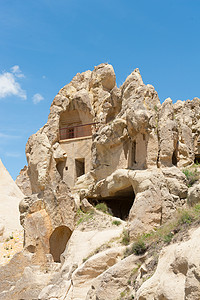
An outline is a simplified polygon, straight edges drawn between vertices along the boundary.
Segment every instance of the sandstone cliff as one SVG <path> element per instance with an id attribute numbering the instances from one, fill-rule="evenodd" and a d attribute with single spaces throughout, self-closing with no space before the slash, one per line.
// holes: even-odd
<path id="1" fill-rule="evenodd" d="M 76 75 L 71 82 L 62 88 L 53 100 L 47 123 L 35 134 L 30 137 L 26 146 L 28 168 L 23 170 L 17 181 L 27 195 L 20 203 L 20 219 L 25 231 L 24 240 L 24 250 L 6 266 L 7 272 L 20 262 L 20 272 L 12 271 L 12 280 L 1 271 L 3 284 L 0 288 L 0 299 L 62 299 L 80 300 L 135 299 L 184 299 L 185 295 L 190 299 L 198 299 L 198 284 L 194 282 L 194 289 L 186 293 L 187 285 L 192 267 L 186 267 L 196 262 L 195 257 L 187 256 L 183 249 L 184 272 L 174 271 L 161 277 L 163 261 L 162 254 L 155 275 L 143 284 L 142 278 L 150 259 L 148 254 L 138 256 L 133 253 L 124 259 L 124 251 L 128 251 L 127 246 L 120 243 L 123 239 L 132 242 L 145 234 L 152 234 L 175 216 L 177 211 L 186 209 L 188 196 L 191 204 L 197 203 L 199 198 L 198 187 L 188 190 L 188 181 L 181 169 L 191 166 L 200 159 L 199 136 L 200 115 L 199 113 L 200 99 L 195 98 L 191 101 L 173 103 L 169 98 L 161 104 L 153 86 L 143 83 L 139 70 L 135 69 L 127 78 L 121 87 L 117 87 L 113 67 L 108 64 L 101 64 L 92 70 Z M 173 282 L 173 276 L 178 280 L 181 275 L 181 292 L 173 295 L 167 292 L 173 285 L 165 288 L 165 282 Z M 195 234 L 184 244 L 186 248 L 193 244 Z M 172 253 L 179 247 L 174 244 L 167 253 Z M 175 270 L 179 268 L 172 258 Z M 198 268 L 194 267 L 194 272 L 198 272 Z M 162 283 L 157 283 L 159 277 Z"/>
<path id="2" fill-rule="evenodd" d="M 13 255 L 18 251 L 22 249 L 23 241 L 23 228 L 20 224 L 19 202 L 23 199 L 24 195 L 17 186 L 8 172 L 0 159 L 0 265 L 8 263 Z"/>

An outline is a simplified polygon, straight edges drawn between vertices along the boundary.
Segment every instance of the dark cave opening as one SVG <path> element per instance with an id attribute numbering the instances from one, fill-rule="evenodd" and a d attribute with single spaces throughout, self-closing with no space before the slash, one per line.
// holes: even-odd
<path id="1" fill-rule="evenodd" d="M 177 141 L 175 147 L 175 148 L 172 155 L 172 165 L 177 166 L 178 160 L 178 149 L 179 141 Z"/>
<path id="2" fill-rule="evenodd" d="M 174 151 L 172 157 L 172 164 L 175 166 L 177 166 L 177 156 L 176 151 Z"/>
<path id="3" fill-rule="evenodd" d="M 125 220 L 128 218 L 130 210 L 134 202 L 135 196 L 132 186 L 131 186 L 127 188 L 119 191 L 117 192 L 112 196 L 104 198 L 96 199 L 89 199 L 89 202 L 94 205 L 96 205 L 99 203 L 104 203 L 107 205 L 109 213 L 115 217 Z"/>

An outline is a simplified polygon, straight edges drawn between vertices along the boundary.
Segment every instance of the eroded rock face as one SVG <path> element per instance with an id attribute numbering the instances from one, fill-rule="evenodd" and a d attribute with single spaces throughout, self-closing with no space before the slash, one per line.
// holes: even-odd
<path id="1" fill-rule="evenodd" d="M 161 252 L 159 260 L 157 269 L 154 275 L 142 285 L 140 289 L 138 290 L 136 299 L 140 300 L 175 299 L 180 300 L 187 299 L 185 300 L 200 299 L 199 274 L 199 240 L 200 230 L 198 227 L 192 234 L 189 240 L 178 245 L 174 244 L 169 246 Z"/>
<path id="2" fill-rule="evenodd" d="M 134 269 L 138 269 L 145 258 L 132 256 L 122 260 L 123 255 L 120 243 L 123 229 L 127 229 L 132 240 L 138 235 L 161 225 L 173 216 L 176 209 L 186 206 L 188 191 L 185 175 L 178 169 L 189 165 L 200 158 L 200 99 L 195 98 L 191 101 L 173 103 L 169 97 L 162 105 L 153 86 L 144 84 L 138 68 L 131 73 L 119 89 L 116 85 L 116 78 L 112 65 L 102 64 L 92 70 L 76 75 L 71 82 L 62 88 L 53 100 L 47 123 L 35 134 L 30 137 L 26 146 L 28 168 L 21 174 L 21 178 L 27 174 L 30 180 L 31 193 L 20 202 L 21 223 L 25 230 L 24 250 L 23 255 L 24 266 L 20 273 L 26 285 L 28 275 L 32 276 L 29 290 L 34 290 L 34 297 L 41 299 L 91 300 L 96 299 L 117 299 L 127 286 L 127 282 Z M 176 295 L 178 300 L 185 294 L 190 299 L 198 299 L 199 295 L 193 275 L 199 268 L 189 268 L 189 259 L 185 251 L 177 265 L 173 250 L 170 256 L 170 268 L 166 267 L 173 275 L 169 281 L 169 286 L 172 291 L 175 283 L 180 284 L 180 290 Z M 158 283 L 156 274 L 160 272 L 160 265 L 158 271 L 152 278 L 152 284 L 145 283 L 138 292 L 138 299 L 172 299 L 163 282 Z M 92 204 L 105 201 L 119 223 L 115 223 L 102 213 L 101 218 L 92 219 L 80 228 L 76 228 L 76 211 L 82 206 L 88 220 L 95 211 Z M 17 284 L 10 295 L 10 286 L 4 291 L 10 298 L 15 292 L 23 298 L 30 294 L 23 294 L 24 283 L 16 277 Z M 112 243 L 112 248 L 94 255 L 85 262 L 82 261 L 105 243 L 109 244 L 111 239 L 118 240 L 117 250 Z M 39 283 L 41 270 L 38 266 L 45 268 L 51 260 L 51 265 L 49 277 L 45 275 L 43 285 Z M 189 198 L 191 203 L 197 203 L 198 187 L 194 190 L 190 189 Z M 24 187 L 23 179 L 19 178 L 19 182 Z M 59 266 L 54 275 L 55 264 Z M 34 269 L 29 269 L 27 265 L 33 265 Z M 194 287 L 190 292 L 190 286 Z"/>
<path id="3" fill-rule="evenodd" d="M 15 181 L 15 182 L 25 196 L 31 195 L 32 193 L 32 191 L 29 177 L 27 173 L 28 168 L 26 167 L 28 166 L 24 166 L 24 167 L 20 172 L 20 173 L 17 177 Z"/>
<path id="4" fill-rule="evenodd" d="M 143 261 L 143 258 L 139 258 L 134 255 L 132 255 L 117 263 L 102 274 L 98 276 L 94 282 L 93 283 L 86 296 L 85 300 L 93 300 L 98 299 L 100 300 L 119 299 L 125 289 L 126 289 L 128 281 L 134 269 L 137 269 L 139 264 Z M 125 296 L 125 292 L 123 295 Z"/>
<path id="5" fill-rule="evenodd" d="M 131 238 L 144 231 L 148 231 L 164 222 L 172 216 L 176 209 L 185 205 L 187 196 L 187 188 L 185 178 L 177 167 L 191 164 L 200 155 L 199 138 L 199 109 L 200 101 L 197 97 L 191 101 L 172 103 L 170 97 L 161 105 L 157 94 L 153 86 L 144 84 L 138 68 L 134 70 L 119 89 L 116 85 L 116 77 L 112 66 L 108 64 L 102 64 L 89 71 L 76 75 L 71 82 L 62 88 L 53 100 L 47 123 L 35 134 L 30 137 L 26 146 L 26 153 L 28 164 L 27 173 L 29 177 L 33 195 L 25 199 L 29 208 L 25 209 L 21 205 L 21 219 L 27 219 L 24 224 L 27 232 L 32 218 L 37 218 L 43 216 L 45 225 L 49 236 L 57 226 L 66 226 L 73 232 L 75 207 L 80 205 L 80 200 L 86 198 L 90 200 L 105 201 L 109 200 L 110 205 L 117 217 L 128 220 Z M 69 189 L 77 193 L 75 198 L 69 201 Z M 124 198 L 124 203 L 117 205 L 117 198 Z M 30 244 L 28 241 L 31 234 L 26 233 L 26 243 Z M 131 198 L 128 205 L 124 204 L 127 197 Z M 63 216 L 63 208 L 68 205 Z M 31 218 L 28 214 L 32 206 Z M 59 204 L 58 199 L 64 198 Z M 118 207 L 114 210 L 115 202 Z M 57 187 L 63 186 L 61 190 Z"/>
<path id="6" fill-rule="evenodd" d="M 63 242 L 66 245 L 74 228 L 74 222 L 76 211 L 76 206 L 74 200 L 70 195 L 64 183 L 60 183 L 55 191 L 50 187 L 40 194 L 39 195 L 35 194 L 25 197 L 20 203 L 20 212 L 21 214 L 20 219 L 25 231 L 24 244 L 25 248 L 32 253 L 34 253 L 35 259 L 39 262 L 45 262 L 46 258 L 46 254 L 51 253 L 54 257 L 54 252 L 56 251 L 56 247 L 59 248 L 59 243 Z M 52 241 L 51 237 L 56 229 L 57 233 Z M 64 252 L 65 246 L 60 253 Z M 58 253 L 56 257 L 60 256 Z"/>
<path id="7" fill-rule="evenodd" d="M 116 201 L 116 206 L 119 197 L 123 197 L 123 193 L 118 192 L 127 191 L 131 188 L 134 193 L 133 199 L 133 203 L 128 216 L 128 220 L 130 235 L 133 238 L 140 234 L 151 230 L 155 227 L 159 226 L 172 217 L 177 208 L 181 208 L 187 203 L 187 188 L 184 174 L 177 168 L 173 167 L 174 168 L 167 168 L 148 170 L 143 170 L 139 171 L 119 169 L 98 184 L 90 193 L 99 199 L 104 199 L 105 204 L 108 198 L 108 205 L 111 198 Z M 127 202 L 127 198 L 124 198 L 123 202 Z"/>
<path id="8" fill-rule="evenodd" d="M 197 97 L 191 101 L 172 103 L 170 97 L 161 105 L 157 94 L 153 86 L 144 84 L 138 69 L 134 70 L 127 78 L 123 85 L 117 89 L 113 67 L 107 64 L 101 64 L 92 71 L 87 71 L 81 74 L 77 74 L 69 84 L 62 88 L 52 103 L 48 120 L 44 127 L 35 134 L 29 138 L 26 148 L 26 152 L 28 164 L 28 172 L 33 193 L 37 193 L 44 190 L 47 186 L 56 184 L 63 180 L 72 189 L 77 179 L 75 170 L 66 170 L 73 167 L 76 157 L 70 158 L 70 154 L 66 150 L 65 142 L 60 142 L 61 137 L 65 137 L 64 131 L 66 127 L 95 123 L 96 125 L 92 127 L 92 140 L 87 145 L 87 149 L 77 143 L 74 147 L 80 147 L 86 152 L 91 152 L 91 157 L 86 158 L 91 162 L 85 162 L 85 169 L 87 173 L 93 170 L 92 174 L 95 183 L 111 174 L 119 168 L 139 170 L 160 167 L 185 166 L 191 164 L 198 155 L 199 151 L 199 109 L 200 101 Z M 84 157 L 84 153 L 77 153 L 77 158 Z M 68 180 L 71 171 L 74 177 Z"/>
<path id="9" fill-rule="evenodd" d="M 195 185 L 189 188 L 188 193 L 188 204 L 192 206 L 195 204 L 199 202 L 200 198 L 200 184 L 195 184 Z"/>

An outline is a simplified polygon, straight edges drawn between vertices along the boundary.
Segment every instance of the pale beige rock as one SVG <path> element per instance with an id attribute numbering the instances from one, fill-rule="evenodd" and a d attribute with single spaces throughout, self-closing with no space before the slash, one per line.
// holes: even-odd
<path id="1" fill-rule="evenodd" d="M 172 216 L 176 209 L 183 206 L 186 202 L 187 194 L 187 189 L 185 176 L 178 168 L 174 167 L 175 168 L 167 168 L 148 170 L 129 170 L 119 169 L 98 184 L 92 192 L 98 197 L 105 199 L 111 197 L 115 197 L 119 191 L 127 190 L 127 188 L 132 189 L 135 195 L 133 199 L 133 204 L 130 210 L 128 221 L 130 233 L 130 236 L 133 238 L 144 231 L 147 232 L 160 225 Z"/>
<path id="2" fill-rule="evenodd" d="M 118 248 L 113 248 L 102 252 L 95 255 L 90 258 L 74 272 L 72 277 L 73 283 L 76 287 L 76 285 L 80 285 L 84 283 L 88 284 L 87 281 L 89 281 L 95 278 L 105 271 L 107 269 L 116 263 L 119 259 L 121 253 L 123 249 L 124 251 L 124 247 L 122 247 L 122 249 Z"/>
<path id="3" fill-rule="evenodd" d="M 172 101 L 169 97 L 168 99 L 166 99 L 162 105 L 161 110 L 159 114 L 158 135 L 159 137 L 159 151 L 160 149 L 159 156 L 159 161 L 161 165 L 162 166 L 169 167 L 173 165 L 177 165 L 177 156 L 176 152 L 178 137 L 178 125 L 176 121 L 175 119 L 174 121 L 174 113 Z"/>
<path id="4" fill-rule="evenodd" d="M 189 205 L 193 205 L 199 202 L 200 202 L 200 184 L 195 184 L 195 185 L 189 188 L 188 191 L 188 201 Z"/>
<path id="5" fill-rule="evenodd" d="M 34 194 L 44 189 L 48 181 L 48 175 L 49 177 L 48 170 L 49 166 L 51 157 L 51 152 L 52 152 L 50 143 L 46 135 L 40 131 L 34 135 L 30 137 L 26 146 L 26 155 L 29 167 L 28 168 L 28 174 L 30 178 L 31 183 L 31 187 Z"/>
<path id="6" fill-rule="evenodd" d="M 180 244 L 174 244 L 169 246 L 162 250 L 159 259 L 158 265 L 155 274 L 141 286 L 137 293 L 136 299 L 141 300 L 156 300 L 160 299 L 173 300 L 195 300 L 199 299 L 200 295 L 200 289 L 198 276 L 199 272 L 199 263 L 198 265 L 200 251 L 199 247 L 200 227 L 191 234 L 191 238 L 187 241 Z"/>
<path id="7" fill-rule="evenodd" d="M 28 169 L 27 166 L 23 166 L 25 167 L 20 171 L 20 173 L 17 177 L 15 181 L 15 182 L 25 196 L 31 195 L 32 193 L 32 191 L 29 177 L 27 173 Z"/>
<path id="8" fill-rule="evenodd" d="M 71 288 L 67 294 L 66 292 L 66 299 L 75 299 L 84 300 L 86 297 L 87 293 L 94 281 L 96 277 L 103 273 L 105 270 L 109 268 L 116 263 L 121 255 L 124 248 L 125 247 L 120 247 L 122 248 L 113 248 L 102 252 L 95 255 L 90 258 L 83 264 L 72 273 L 71 282 Z M 47 294 L 46 297 L 47 299 Z"/>
<path id="9" fill-rule="evenodd" d="M 64 263 L 63 268 L 64 268 L 71 262 L 75 263 L 79 265 L 82 263 L 83 259 L 87 258 L 90 255 L 98 248 L 104 244 L 108 243 L 111 239 L 119 237 L 122 233 L 123 229 L 123 227 L 119 226 L 121 227 L 115 227 L 108 229 L 100 231 L 96 229 L 97 230 L 84 231 L 74 230 L 68 244 L 67 248 L 63 254 L 62 255 Z M 78 246 L 81 245 L 81 247 Z"/>
<path id="10" fill-rule="evenodd" d="M 0 267 L 0 275 L 1 279 L 0 288 L 0 300 L 8 300 L 13 299 L 11 300 L 28 299 L 38 299 L 38 295 L 42 288 L 47 285 L 50 281 L 55 276 L 56 272 L 55 268 L 46 265 L 45 269 L 38 265 L 34 265 L 34 262 L 32 260 L 32 255 L 28 254 L 23 251 L 16 254 L 10 262 L 3 267 Z"/>
<path id="11" fill-rule="evenodd" d="M 24 196 L 20 189 L 19 188 L 15 183 L 6 169 L 3 164 L 1 160 L 0 161 L 0 218 L 2 226 L 2 234 L 6 237 L 12 234 L 12 232 L 16 231 L 17 230 L 21 231 L 23 229 L 20 224 L 20 219 L 19 208 L 18 210 L 19 203 Z M 4 226 L 4 231 L 3 229 Z"/>
<path id="12" fill-rule="evenodd" d="M 100 212 L 96 212 L 95 218 L 94 222 L 91 222 L 91 228 L 88 220 L 84 231 L 80 230 L 83 225 L 79 225 L 79 229 L 74 230 L 65 251 L 62 255 L 61 264 L 61 270 L 55 280 L 51 281 L 48 287 L 44 288 L 40 294 L 39 299 L 51 299 L 51 297 L 58 297 L 58 299 L 64 299 L 60 296 L 61 290 L 67 299 L 85 299 L 88 290 L 89 290 L 91 282 L 100 274 L 112 265 L 116 263 L 123 253 L 124 247 L 110 248 L 114 239 L 118 240 L 122 234 L 123 228 L 125 222 L 123 222 L 116 228 L 112 223 L 113 218 Z M 64 291 L 63 287 L 67 281 L 68 286 Z M 100 230 L 102 221 L 105 228 Z M 94 254 L 101 249 L 106 249 L 97 254 Z M 56 295 L 56 291 L 60 289 L 57 296 Z"/>
<path id="13" fill-rule="evenodd" d="M 74 228 L 74 224 L 76 211 L 76 205 L 74 199 L 69 193 L 64 183 L 60 183 L 55 191 L 50 188 L 46 189 L 43 195 L 39 195 L 33 194 L 32 196 L 26 197 L 20 202 L 21 222 L 25 231 L 25 238 L 24 245 L 28 251 L 34 254 L 37 263 L 45 263 L 46 259 L 46 254 L 50 253 L 56 256 L 59 262 L 59 257 L 65 249 L 66 244 Z M 62 244 L 64 246 L 59 247 L 58 243 Z M 56 247 L 60 253 L 54 254 L 57 252 Z M 55 234 L 54 239 L 53 234 Z"/>
<path id="14" fill-rule="evenodd" d="M 86 198 L 84 198 L 81 202 L 81 210 L 84 212 L 88 212 L 94 209 L 92 205 L 90 204 Z"/>
<path id="15" fill-rule="evenodd" d="M 44 275 L 44 284 L 37 284 L 42 278 L 41 270 L 36 268 L 26 269 L 27 265 L 20 271 L 21 281 L 14 276 L 13 289 L 18 297 L 29 297 L 30 293 L 22 292 L 28 286 L 36 298 L 42 299 L 83 300 L 91 284 L 92 285 L 86 299 L 117 299 L 127 286 L 127 281 L 133 269 L 137 267 L 138 258 L 132 256 L 119 262 L 114 249 L 94 255 L 97 248 L 109 243 L 110 239 L 119 238 L 126 223 L 132 240 L 140 233 L 147 232 L 169 220 L 177 209 L 185 206 L 188 192 L 185 175 L 176 167 L 188 166 L 200 158 L 200 99 L 195 98 L 191 101 L 172 103 L 170 97 L 161 105 L 154 87 L 143 83 L 139 70 L 135 69 L 127 78 L 121 87 L 117 88 L 115 74 L 112 65 L 102 64 L 92 70 L 76 75 L 71 82 L 62 88 L 53 100 L 47 123 L 35 134 L 29 138 L 26 147 L 28 166 L 27 173 L 29 177 L 33 194 L 26 198 L 20 203 L 21 221 L 25 229 L 25 243 L 26 255 L 32 259 L 27 264 L 42 265 L 45 269 L 51 260 L 50 274 L 55 271 L 53 261 L 57 261 L 58 268 L 54 277 Z M 172 261 L 170 269 L 166 268 L 169 274 L 173 269 L 172 280 L 164 282 L 164 271 L 160 281 L 154 281 L 153 286 L 148 289 L 146 299 L 150 300 L 156 289 L 159 299 L 171 299 L 170 291 L 180 286 L 180 291 L 175 292 L 175 300 L 183 296 L 183 282 L 185 282 L 185 294 L 188 299 L 198 298 L 197 280 L 199 271 L 195 266 L 187 269 L 194 270 L 189 273 L 184 270 L 189 257 L 172 254 L 168 256 Z M 123 219 L 118 227 L 112 224 L 113 217 L 97 212 L 87 201 L 95 205 L 99 202 L 111 201 L 109 209 Z M 81 204 L 88 220 L 76 227 L 76 212 Z M 196 203 L 199 191 L 190 189 L 190 202 Z M 138 282 L 142 283 L 142 274 L 146 272 L 145 264 L 142 264 Z M 6 294 L 12 299 L 13 294 L 9 294 L 11 286 L 7 283 Z M 83 264 L 83 259 L 93 256 Z M 26 282 L 29 275 L 31 279 L 30 283 Z M 96 218 L 90 216 L 91 210 Z M 119 206 L 116 202 L 123 199 Z M 82 125 L 93 123 L 87 127 Z M 130 204 L 125 203 L 129 198 Z M 126 214 L 122 213 L 125 208 Z"/>
<path id="16" fill-rule="evenodd" d="M 116 264 L 103 273 L 94 280 L 90 289 L 87 295 L 86 300 L 96 300 L 94 299 L 105 300 L 116 299 L 120 298 L 121 293 L 126 289 L 129 278 L 135 268 L 138 268 L 138 264 L 141 264 L 142 258 L 139 258 L 133 255 L 131 255 Z"/>

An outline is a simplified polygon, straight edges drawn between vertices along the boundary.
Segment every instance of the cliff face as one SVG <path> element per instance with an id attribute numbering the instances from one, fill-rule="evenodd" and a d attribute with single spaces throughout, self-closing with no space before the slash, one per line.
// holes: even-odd
<path id="1" fill-rule="evenodd" d="M 95 182 L 105 178 L 119 168 L 142 169 L 148 169 L 154 167 L 186 166 L 194 162 L 195 155 L 199 155 L 198 143 L 199 133 L 199 109 L 200 101 L 197 97 L 190 101 L 173 103 L 169 98 L 161 105 L 157 94 L 152 85 L 144 85 L 138 69 L 134 70 L 127 78 L 123 85 L 119 89 L 116 85 L 114 71 L 111 65 L 103 64 L 95 68 L 93 72 L 89 71 L 76 75 L 71 82 L 61 89 L 53 101 L 50 110 L 48 121 L 37 133 L 30 137 L 26 146 L 26 152 L 28 163 L 28 171 L 33 192 L 40 192 L 50 183 L 60 181 L 60 175 L 55 165 L 65 159 L 65 150 L 61 143 L 63 131 L 66 127 L 95 123 L 92 127 L 92 139 L 91 154 L 91 162 L 89 170 L 93 170 L 93 174 Z"/>
<path id="2" fill-rule="evenodd" d="M 141 270 L 138 266 L 146 262 L 146 258 L 133 255 L 122 260 L 125 247 L 120 244 L 121 236 L 125 235 L 133 241 L 140 235 L 155 230 L 173 217 L 177 210 L 186 207 L 188 192 L 187 179 L 180 169 L 192 164 L 200 158 L 199 138 L 200 118 L 200 99 L 196 98 L 191 101 L 173 103 L 169 98 L 161 104 L 153 86 L 144 84 L 137 68 L 131 73 L 119 89 L 116 85 L 115 74 L 112 65 L 101 64 L 92 71 L 87 71 L 74 77 L 71 82 L 61 89 L 52 102 L 47 123 L 35 134 L 30 137 L 26 146 L 28 169 L 23 172 L 23 179 L 17 178 L 20 183 L 28 176 L 32 192 L 28 189 L 28 195 L 20 203 L 21 222 L 25 231 L 24 249 L 21 255 L 22 264 L 21 275 L 26 278 L 26 267 L 31 266 L 32 281 L 28 284 L 30 291 L 24 292 L 22 283 L 17 282 L 12 292 L 7 290 L 3 297 L 14 297 L 15 289 L 20 291 L 16 295 L 30 299 L 31 290 L 40 299 L 69 299 L 73 300 L 88 299 L 117 299 L 123 293 L 133 269 Z M 44 268 L 48 269 L 49 278 L 45 275 L 44 290 L 37 281 Z M 140 300 L 159 299 L 154 289 L 152 298 L 148 298 L 143 290 L 137 294 Z M 94 206 L 103 208 L 112 215 L 99 212 Z M 194 190 L 195 198 L 198 192 Z M 87 262 L 82 262 L 90 256 Z"/>
<path id="3" fill-rule="evenodd" d="M 123 219 L 128 217 L 130 235 L 133 237 L 139 233 L 149 230 L 165 222 L 177 208 L 181 207 L 186 203 L 187 191 L 185 178 L 178 168 L 192 164 L 199 156 L 198 140 L 199 136 L 199 109 L 200 101 L 197 97 L 191 101 L 172 103 L 172 99 L 168 99 L 161 105 L 157 94 L 153 86 L 144 84 L 138 69 L 132 72 L 120 88 L 116 87 L 115 74 L 112 66 L 107 64 L 101 64 L 92 71 L 87 71 L 74 77 L 71 82 L 61 89 L 53 101 L 50 110 L 48 121 L 37 133 L 30 137 L 26 146 L 26 152 L 28 164 L 28 172 L 33 194 L 38 193 L 46 201 L 44 195 L 46 190 L 52 190 L 56 197 L 61 182 L 67 193 L 69 187 L 73 193 L 78 192 L 77 203 L 85 197 L 92 203 L 106 201 L 112 210 L 119 196 L 125 199 L 132 199 L 132 202 L 124 200 L 122 212 L 119 208 L 115 214 Z"/>

